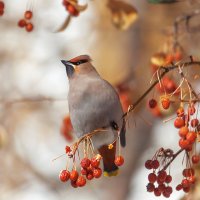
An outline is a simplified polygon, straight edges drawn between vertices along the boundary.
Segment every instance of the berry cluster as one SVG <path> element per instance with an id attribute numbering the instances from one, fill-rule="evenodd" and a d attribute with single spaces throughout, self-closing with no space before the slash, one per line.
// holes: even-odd
<path id="1" fill-rule="evenodd" d="M 62 135 L 67 141 L 71 142 L 73 139 L 72 132 L 73 130 L 71 122 L 70 117 L 68 114 L 67 116 L 65 116 L 62 122 L 61 128 L 60 131 Z"/>
<path id="2" fill-rule="evenodd" d="M 5 5 L 3 1 L 0 1 L 0 16 L 3 16 L 4 12 Z"/>
<path id="3" fill-rule="evenodd" d="M 152 159 L 145 162 L 145 167 L 149 170 L 154 170 L 148 175 L 148 179 L 149 183 L 147 185 L 147 191 L 149 192 L 153 192 L 155 196 L 159 196 L 163 195 L 164 197 L 169 198 L 173 191 L 172 187 L 168 184 L 170 184 L 172 180 L 172 176 L 166 172 L 166 167 L 170 162 L 173 157 L 173 151 L 169 149 L 164 150 L 163 148 L 162 148 L 158 150 L 158 151 Z"/>
<path id="4" fill-rule="evenodd" d="M 80 187 L 82 187 L 86 185 L 86 178 L 87 180 L 91 180 L 94 178 L 100 178 L 102 174 L 102 170 L 100 166 L 100 162 L 102 158 L 103 157 L 99 154 L 94 155 L 91 159 L 89 159 L 86 152 L 84 158 L 80 161 L 81 170 L 79 173 L 76 169 L 75 162 L 75 155 L 71 147 L 67 146 L 66 145 L 65 151 L 69 158 L 73 158 L 74 164 L 72 171 L 70 171 L 67 169 L 61 171 L 59 175 L 59 179 L 63 182 L 67 182 L 69 179 L 71 182 L 71 186 L 75 188 Z M 121 156 L 116 156 L 115 161 L 114 161 L 116 166 L 120 166 L 123 165 L 124 161 L 124 158 Z"/>
<path id="5" fill-rule="evenodd" d="M 183 149 L 184 149 L 189 152 L 192 151 L 192 148 L 196 141 L 198 133 L 200 130 L 199 120 L 195 117 L 193 117 L 196 112 L 196 109 L 193 103 L 192 103 L 190 104 L 189 104 L 187 109 L 187 113 L 184 112 L 184 108 L 182 107 L 180 107 L 177 111 L 177 117 L 174 122 L 174 126 L 178 129 L 179 129 L 179 137 L 180 135 L 179 146 Z"/>
<path id="6" fill-rule="evenodd" d="M 73 4 L 69 1 L 67 0 L 63 0 L 63 5 L 70 15 L 75 17 L 79 15 L 79 11 L 76 9 L 74 5 L 75 4 L 77 4 L 77 0 L 75 0 L 71 1 L 75 3 Z"/>
<path id="7" fill-rule="evenodd" d="M 164 52 L 164 51 L 156 53 L 152 56 L 150 62 L 151 60 L 151 67 L 154 73 L 160 66 L 165 66 L 175 62 L 177 62 L 181 60 L 183 56 L 183 54 L 180 48 L 175 49 L 173 50 L 174 52 L 171 51 L 170 46 L 167 51 L 168 52 Z"/>
<path id="8" fill-rule="evenodd" d="M 100 164 L 101 156 L 98 154 L 91 159 L 90 159 L 86 157 L 82 159 L 80 163 L 81 167 L 81 171 L 79 175 L 79 172 L 74 168 L 70 173 L 67 169 L 61 171 L 59 177 L 62 182 L 66 182 L 66 181 L 70 180 L 71 182 L 72 187 L 76 188 L 77 187 L 81 187 L 85 186 L 86 182 L 86 178 L 87 180 L 91 180 L 94 178 L 100 178 L 102 174 L 102 170 L 99 166 Z M 66 147 L 66 152 L 70 153 L 69 148 Z"/>
<path id="9" fill-rule="evenodd" d="M 167 110 L 170 106 L 170 100 L 167 96 L 163 96 L 162 98 L 161 96 L 161 104 L 163 109 Z M 156 108 L 157 104 L 157 101 L 153 98 L 151 99 L 150 99 L 148 103 L 149 107 L 149 108 L 153 109 Z"/>
<path id="10" fill-rule="evenodd" d="M 159 84 L 156 85 L 156 89 L 160 95 L 160 104 L 157 104 L 157 101 L 154 99 L 150 100 L 149 103 L 149 107 L 151 108 L 151 112 L 154 116 L 161 117 L 161 116 L 166 113 L 164 112 L 163 111 L 168 109 L 170 105 L 170 101 L 169 96 L 172 94 L 177 95 L 181 92 L 180 91 L 176 89 L 178 88 L 176 83 L 169 75 L 163 77 Z M 153 76 L 157 75 L 158 77 L 159 75 L 160 66 L 166 66 L 172 63 L 180 61 L 182 57 L 182 53 L 180 49 L 176 49 L 173 55 L 170 51 L 168 52 L 159 52 L 152 56 L 151 61 L 151 68 L 154 75 Z"/>
<path id="11" fill-rule="evenodd" d="M 148 178 L 149 182 L 147 186 L 147 192 L 154 192 L 155 196 L 160 196 L 162 193 L 164 197 L 169 197 L 172 192 L 172 188 L 169 186 L 166 187 L 166 183 L 170 183 L 172 179 L 171 175 L 167 175 L 165 171 L 178 154 L 185 150 L 185 156 L 184 158 L 186 165 L 182 172 L 183 178 L 180 184 L 176 185 L 176 190 L 178 191 L 182 190 L 186 193 L 188 193 L 194 184 L 196 179 L 194 170 L 193 165 L 200 163 L 200 155 L 196 151 L 196 147 L 197 139 L 200 134 L 200 127 L 199 120 L 197 117 L 198 112 L 195 106 L 195 104 L 198 102 L 192 101 L 191 91 L 193 87 L 189 86 L 190 98 L 185 107 L 182 98 L 183 94 L 180 95 L 183 102 L 180 103 L 180 107 L 176 111 L 176 116 L 174 122 L 174 127 L 179 129 L 178 133 L 180 137 L 179 142 L 179 146 L 181 149 L 175 154 L 172 153 L 165 156 L 170 158 L 167 163 L 165 161 L 161 170 L 156 174 L 156 171 L 159 167 L 159 163 L 157 159 L 161 152 L 157 153 L 155 158 L 146 162 L 145 165 L 147 169 L 153 169 L 153 172 L 149 174 Z M 167 95 L 161 98 L 161 105 L 163 109 L 168 109 L 170 106 L 170 100 Z M 157 102 L 154 98 L 150 99 L 148 104 L 151 109 L 155 108 L 157 106 Z M 157 181 L 158 186 L 156 187 L 154 186 Z M 168 188 L 165 192 L 164 188 Z M 196 95 L 194 91 L 193 90 L 193 94 Z M 181 76 L 185 79 L 184 75 Z M 162 177 L 164 179 L 161 181 Z M 164 186 L 163 182 L 165 183 Z M 179 72 L 182 73 L 182 71 Z M 161 180 L 160 178 L 161 175 Z"/>
<path id="12" fill-rule="evenodd" d="M 176 186 L 176 190 L 178 191 L 182 190 L 186 193 L 188 193 L 190 191 L 191 187 L 195 182 L 195 172 L 193 168 L 187 168 L 183 170 L 182 175 L 183 173 L 183 178 L 181 183 Z"/>
<path id="13" fill-rule="evenodd" d="M 33 12 L 29 10 L 28 10 L 26 11 L 25 11 L 24 15 L 24 19 L 22 19 L 18 21 L 18 25 L 20 28 L 24 28 L 24 26 L 27 32 L 31 32 L 32 31 L 34 27 L 32 23 L 29 21 L 31 20 L 33 16 Z"/>

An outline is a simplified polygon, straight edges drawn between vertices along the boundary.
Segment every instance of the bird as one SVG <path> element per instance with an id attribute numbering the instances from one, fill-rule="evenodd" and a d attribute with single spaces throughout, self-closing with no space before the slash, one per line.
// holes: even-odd
<path id="1" fill-rule="evenodd" d="M 181 1 L 183 0 L 148 0 L 149 3 L 156 4 L 165 4 L 176 3 Z"/>
<path id="2" fill-rule="evenodd" d="M 66 66 L 66 71 L 69 82 L 68 102 L 69 108 L 69 113 L 71 120 L 74 132 L 78 138 L 83 136 L 88 133 L 100 128 L 106 128 L 107 131 L 102 133 L 96 134 L 92 137 L 92 141 L 95 149 L 97 149 L 102 157 L 103 161 L 104 172 L 104 176 L 116 176 L 118 173 L 118 168 L 114 163 L 116 151 L 116 142 L 112 142 L 116 140 L 119 131 L 120 137 L 120 143 L 123 148 L 126 144 L 125 132 L 126 132 L 125 120 L 123 118 L 123 111 L 118 94 L 112 85 L 101 77 L 93 65 L 90 56 L 86 55 L 81 55 L 69 60 L 60 60 Z M 113 143 L 113 149 L 108 149 L 108 145 Z"/>

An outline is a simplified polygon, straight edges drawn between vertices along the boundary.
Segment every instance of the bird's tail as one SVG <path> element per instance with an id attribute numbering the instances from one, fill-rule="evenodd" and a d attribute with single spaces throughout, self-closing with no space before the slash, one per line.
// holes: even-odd
<path id="1" fill-rule="evenodd" d="M 99 148 L 99 152 L 103 158 L 104 174 L 104 176 L 110 177 L 111 176 L 116 176 L 118 173 L 118 168 L 115 164 L 114 162 L 115 158 L 116 150 L 116 141 L 113 145 L 113 148 L 111 149 L 108 148 L 108 145 L 104 145 Z"/>

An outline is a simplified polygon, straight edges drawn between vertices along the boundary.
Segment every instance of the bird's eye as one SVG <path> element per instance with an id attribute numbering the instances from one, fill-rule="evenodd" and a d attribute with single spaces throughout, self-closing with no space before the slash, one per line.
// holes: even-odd
<path id="1" fill-rule="evenodd" d="M 78 63 L 77 61 L 77 65 L 80 65 L 81 64 L 80 60 Z"/>

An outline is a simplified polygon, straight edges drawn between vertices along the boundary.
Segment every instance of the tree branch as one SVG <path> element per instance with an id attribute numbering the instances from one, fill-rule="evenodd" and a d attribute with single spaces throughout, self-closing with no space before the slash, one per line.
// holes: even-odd
<path id="1" fill-rule="evenodd" d="M 153 82 L 153 83 L 140 97 L 132 104 L 130 109 L 125 113 L 124 112 L 123 118 L 127 116 L 129 112 L 133 111 L 138 104 L 148 95 L 151 91 L 159 82 L 159 80 L 158 79 Z M 162 79 L 166 74 L 175 69 L 179 69 L 177 68 L 181 65 L 180 64 L 176 64 L 174 65 L 167 66 L 163 67 L 163 66 L 159 68 L 163 70 L 164 70 L 161 74 L 159 78 Z M 195 61 L 191 60 L 190 62 L 186 62 L 181 64 L 182 65 L 185 67 L 192 66 L 192 65 L 196 65 L 200 66 L 200 61 Z"/>

